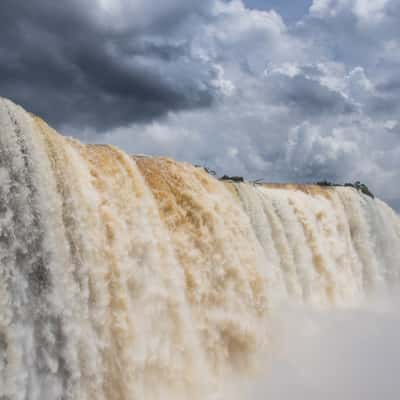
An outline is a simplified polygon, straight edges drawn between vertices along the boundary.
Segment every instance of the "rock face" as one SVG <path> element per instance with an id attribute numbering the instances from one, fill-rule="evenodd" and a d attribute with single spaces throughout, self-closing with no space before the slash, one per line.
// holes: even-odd
<path id="1" fill-rule="evenodd" d="M 0 99 L 0 399 L 52 400 L 57 399 L 147 399 L 215 399 L 218 393 L 222 396 L 228 374 L 243 375 L 256 365 L 257 353 L 268 350 L 268 326 L 270 317 L 282 302 L 289 301 L 323 308 L 357 306 L 376 290 L 399 282 L 400 221 L 396 213 L 380 200 L 360 195 L 352 188 L 309 185 L 255 185 L 236 179 L 219 181 L 202 169 L 165 158 L 130 157 L 114 147 L 87 145 L 62 137 L 43 122 L 7 100 Z"/>

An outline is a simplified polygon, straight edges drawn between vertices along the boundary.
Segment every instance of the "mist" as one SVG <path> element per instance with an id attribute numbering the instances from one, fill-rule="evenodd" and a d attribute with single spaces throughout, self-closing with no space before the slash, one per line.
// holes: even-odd
<path id="1" fill-rule="evenodd" d="M 400 334 L 399 296 L 379 298 L 357 310 L 344 310 L 318 311 L 293 306 L 283 311 L 273 319 L 271 332 L 274 351 L 265 362 L 263 372 L 256 381 L 250 380 L 245 386 L 241 399 L 256 400 L 301 400 L 338 399 L 345 400 L 362 399 L 366 400 L 379 399 L 400 399 L 400 382 L 397 372 L 400 367 L 400 349 L 398 345 Z"/>

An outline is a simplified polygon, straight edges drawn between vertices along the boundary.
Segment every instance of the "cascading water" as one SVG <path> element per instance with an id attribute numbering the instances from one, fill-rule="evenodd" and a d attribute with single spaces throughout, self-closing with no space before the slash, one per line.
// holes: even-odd
<path id="1" fill-rule="evenodd" d="M 269 317 L 280 304 L 289 301 L 316 307 L 356 307 L 376 291 L 399 282 L 400 220 L 396 213 L 381 201 L 364 195 L 351 188 L 324 188 L 296 185 L 257 185 L 217 181 L 200 168 L 163 158 L 130 157 L 114 147 L 87 145 L 60 136 L 43 122 L 7 100 L 0 99 L 0 400 L 105 399 L 109 400 L 164 399 L 213 399 L 223 391 L 224 379 L 231 374 L 248 374 L 257 367 L 257 354 L 270 348 Z"/>

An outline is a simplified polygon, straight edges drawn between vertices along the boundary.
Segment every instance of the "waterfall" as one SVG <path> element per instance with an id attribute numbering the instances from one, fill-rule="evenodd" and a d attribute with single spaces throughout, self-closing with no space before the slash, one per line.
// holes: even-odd
<path id="1" fill-rule="evenodd" d="M 131 157 L 114 147 L 103 145 L 84 145 L 75 140 L 61 136 L 40 119 L 7 100 L 0 98 L 0 400 L 94 399 L 101 400 L 213 399 L 222 389 L 226 376 L 249 374 L 257 367 L 257 354 L 271 348 L 269 316 L 282 304 L 289 301 L 319 309 L 357 307 L 376 292 L 396 285 L 400 280 L 400 220 L 398 215 L 383 202 L 346 187 L 319 187 L 311 185 L 260 185 L 219 181 L 200 168 L 166 158 Z"/>

